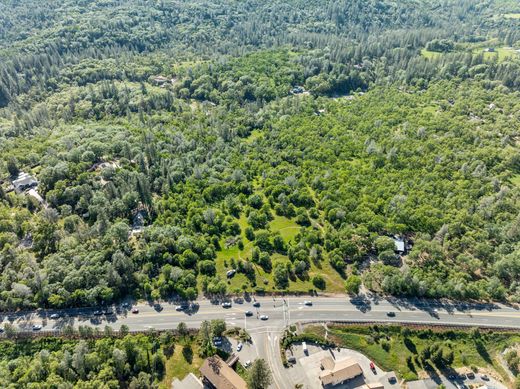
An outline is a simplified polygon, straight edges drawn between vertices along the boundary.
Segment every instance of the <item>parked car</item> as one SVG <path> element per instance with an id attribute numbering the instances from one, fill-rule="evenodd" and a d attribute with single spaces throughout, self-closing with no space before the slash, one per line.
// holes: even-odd
<path id="1" fill-rule="evenodd" d="M 230 270 L 228 270 L 226 274 L 227 278 L 231 278 L 235 275 L 236 271 L 237 270 L 232 269 Z"/>
<path id="2" fill-rule="evenodd" d="M 103 315 L 103 311 L 101 310 L 95 310 L 93 314 L 96 316 L 100 316 Z"/>
<path id="3" fill-rule="evenodd" d="M 237 345 L 237 350 L 238 352 L 241 351 L 241 350 L 243 346 L 243 345 L 240 341 Z"/>
<path id="4" fill-rule="evenodd" d="M 253 304 L 253 307 L 258 307 L 256 308 L 260 307 L 260 302 L 255 301 Z"/>
<path id="5" fill-rule="evenodd" d="M 180 311 L 186 310 L 184 309 L 186 308 L 181 305 L 178 306 L 177 307 L 176 305 L 175 310 L 179 312 Z"/>
<path id="6" fill-rule="evenodd" d="M 130 311 L 134 314 L 138 314 L 139 313 L 139 309 L 135 307 Z"/>
<path id="7" fill-rule="evenodd" d="M 268 315 L 261 315 L 260 318 L 261 320 L 265 320 L 264 321 L 269 319 Z"/>
<path id="8" fill-rule="evenodd" d="M 230 302 L 223 302 L 222 305 L 223 308 L 230 308 L 232 307 L 232 303 Z"/>
<path id="9" fill-rule="evenodd" d="M 306 300 L 305 302 L 304 300 L 304 305 L 308 306 L 312 306 L 313 305 L 312 301 Z"/>
<path id="10" fill-rule="evenodd" d="M 396 315 L 396 313 L 391 311 L 389 311 L 388 313 L 387 311 L 387 316 L 390 317 L 395 317 Z"/>
<path id="11" fill-rule="evenodd" d="M 485 374 L 482 374 L 480 377 L 481 379 L 485 381 L 489 381 L 489 377 Z"/>
<path id="12" fill-rule="evenodd" d="M 154 308 L 157 312 L 161 312 L 163 309 L 162 305 L 158 303 L 156 303 L 155 305 L 154 303 Z"/>
<path id="13" fill-rule="evenodd" d="M 55 320 L 60 318 L 60 315 L 57 313 L 52 314 L 50 315 L 50 319 L 51 319 Z"/>
<path id="14" fill-rule="evenodd" d="M 377 374 L 375 366 L 375 365 L 371 360 L 370 365 L 370 369 L 372 370 L 373 374 Z"/>
<path id="15" fill-rule="evenodd" d="M 395 376 L 391 376 L 388 378 L 388 382 L 393 385 L 397 383 L 397 380 Z"/>
<path id="16" fill-rule="evenodd" d="M 249 360 L 248 360 L 244 363 L 244 367 L 247 368 L 251 365 L 251 361 Z"/>
<path id="17" fill-rule="evenodd" d="M 42 329 L 42 325 L 36 324 L 37 325 L 33 325 L 32 330 L 34 331 L 38 331 Z"/>
<path id="18" fill-rule="evenodd" d="M 124 302 L 121 306 L 126 309 L 130 308 L 130 304 L 128 302 Z"/>
<path id="19" fill-rule="evenodd" d="M 104 314 L 107 315 L 113 315 L 114 313 L 113 309 L 109 308 L 105 310 L 104 309 Z"/>
<path id="20" fill-rule="evenodd" d="M 214 337 L 213 340 L 213 344 L 217 347 L 221 346 L 222 344 L 222 338 L 220 337 Z"/>
<path id="21" fill-rule="evenodd" d="M 469 372 L 468 374 L 467 372 L 467 378 L 472 380 L 475 379 L 475 374 L 473 372 Z"/>
<path id="22" fill-rule="evenodd" d="M 248 310 L 248 311 L 245 312 L 245 316 L 252 316 L 253 314 L 253 312 Z"/>
<path id="23" fill-rule="evenodd" d="M 289 356 L 287 359 L 288 363 L 295 364 L 296 362 L 296 358 L 293 356 Z"/>

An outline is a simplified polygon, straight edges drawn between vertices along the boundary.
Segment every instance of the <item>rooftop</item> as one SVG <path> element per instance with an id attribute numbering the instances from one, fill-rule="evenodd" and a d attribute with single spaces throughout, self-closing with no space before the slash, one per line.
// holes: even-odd
<path id="1" fill-rule="evenodd" d="M 358 376 L 363 373 L 359 364 L 352 358 L 347 358 L 340 361 L 335 361 L 330 357 L 326 357 L 321 360 L 321 364 L 324 368 L 320 375 L 320 379 L 323 386 L 330 385 L 335 385 Z"/>
<path id="2" fill-rule="evenodd" d="M 247 384 L 241 377 L 218 356 L 213 356 L 205 360 L 204 363 L 200 369 L 200 371 L 207 381 L 208 381 L 217 389 L 247 389 Z"/>

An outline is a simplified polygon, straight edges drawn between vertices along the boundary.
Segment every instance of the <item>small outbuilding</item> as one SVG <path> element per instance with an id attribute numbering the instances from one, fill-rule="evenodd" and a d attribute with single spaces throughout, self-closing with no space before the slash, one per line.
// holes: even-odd
<path id="1" fill-rule="evenodd" d="M 21 193 L 25 191 L 26 190 L 36 187 L 38 185 L 38 181 L 31 175 L 27 173 L 21 172 L 20 172 L 18 176 L 15 180 L 11 181 L 14 188 L 17 193 Z"/>

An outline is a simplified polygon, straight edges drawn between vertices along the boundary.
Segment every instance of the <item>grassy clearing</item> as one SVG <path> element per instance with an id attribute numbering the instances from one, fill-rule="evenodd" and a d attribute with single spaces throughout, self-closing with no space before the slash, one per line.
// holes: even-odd
<path id="1" fill-rule="evenodd" d="M 161 388 L 171 388 L 171 382 L 176 378 L 183 380 L 182 379 L 191 372 L 198 376 L 198 371 L 203 362 L 203 359 L 199 357 L 199 350 L 196 342 L 189 342 L 184 346 L 181 344 L 176 345 L 174 353 L 166 362 L 166 374 L 161 384 Z M 187 350 L 183 352 L 184 347 L 191 347 L 191 354 L 187 348 Z"/>
<path id="2" fill-rule="evenodd" d="M 434 59 L 439 57 L 442 56 L 442 53 L 430 51 L 425 49 L 422 49 L 421 51 L 421 55 L 426 58 L 430 59 Z"/>
<path id="3" fill-rule="evenodd" d="M 499 379 L 507 379 L 497 359 L 498 354 L 507 347 L 520 342 L 520 335 L 508 333 L 492 332 L 480 334 L 472 331 L 426 330 L 407 329 L 397 326 L 376 327 L 356 326 L 329 326 L 328 339 L 332 341 L 339 346 L 360 351 L 386 370 L 393 370 L 402 378 L 406 380 L 413 380 L 426 375 L 430 372 L 439 371 L 449 374 L 450 370 L 465 367 L 475 370 L 480 369 L 490 373 Z M 437 346 L 443 356 L 452 355 L 453 359 L 449 362 L 449 357 L 436 361 L 433 356 L 425 357 L 427 353 L 426 349 L 431 350 Z M 324 337 L 324 327 L 310 326 L 305 328 L 305 333 Z"/>
<path id="4" fill-rule="evenodd" d="M 507 19 L 520 19 L 520 13 L 507 13 L 509 14 L 504 14 L 503 17 Z"/>
<path id="5" fill-rule="evenodd" d="M 312 277 L 318 274 L 322 275 L 327 283 L 326 291 L 333 293 L 343 292 L 344 288 L 344 282 L 340 275 L 332 268 L 327 260 L 324 259 L 320 262 L 311 264 L 308 275 L 305 279 L 290 279 L 288 290 L 294 293 L 307 293 L 310 289 L 315 289 L 312 283 Z M 226 273 L 231 267 L 232 260 L 246 260 L 251 258 L 253 245 L 245 236 L 244 231 L 248 225 L 246 216 L 241 215 L 239 222 L 242 231 L 241 235 L 244 243 L 244 247 L 241 251 L 237 245 L 227 248 L 226 249 L 224 240 L 221 242 L 222 250 L 217 253 L 216 266 L 218 275 L 223 278 L 226 278 Z M 287 243 L 293 242 L 301 227 L 295 221 L 282 216 L 274 216 L 273 220 L 269 224 L 269 229 L 273 232 L 279 232 L 284 241 Z M 259 266 L 255 266 L 256 276 L 256 288 L 261 288 L 268 293 L 278 291 L 275 286 L 272 275 Z M 237 293 L 242 290 L 243 285 L 247 285 L 248 290 L 253 289 L 249 280 L 242 274 L 236 274 L 232 279 L 228 280 L 228 290 L 233 293 Z M 280 262 L 285 263 L 290 261 L 287 256 L 276 253 L 271 256 L 273 267 Z"/>

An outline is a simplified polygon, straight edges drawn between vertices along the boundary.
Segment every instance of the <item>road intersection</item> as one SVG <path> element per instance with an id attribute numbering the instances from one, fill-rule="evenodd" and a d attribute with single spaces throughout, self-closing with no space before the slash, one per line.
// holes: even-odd
<path id="1" fill-rule="evenodd" d="M 235 300 L 230 308 L 223 308 L 219 302 L 204 300 L 199 300 L 195 310 L 188 311 L 176 311 L 176 304 L 162 304 L 160 310 L 152 304 L 141 303 L 133 306 L 138 308 L 139 313 L 133 314 L 130 308 L 115 307 L 112 315 L 94 315 L 95 309 L 73 309 L 56 311 L 44 310 L 6 314 L 0 315 L 0 325 L 11 323 L 17 330 L 32 331 L 33 325 L 41 325 L 43 331 L 58 331 L 68 325 L 74 326 L 87 325 L 102 329 L 107 325 L 116 329 L 125 324 L 132 331 L 175 329 L 181 321 L 191 328 L 198 328 L 203 320 L 224 319 L 228 326 L 244 327 L 251 334 L 257 356 L 266 359 L 270 366 L 275 380 L 273 387 L 280 389 L 290 389 L 280 358 L 279 340 L 284 328 L 291 324 L 310 322 L 323 322 L 340 321 L 378 323 L 382 324 L 401 323 L 420 325 L 433 325 L 520 329 L 520 312 L 518 308 L 501 304 L 473 304 L 411 299 L 361 297 L 349 298 L 345 296 L 323 297 L 313 297 L 311 306 L 304 304 L 309 297 L 292 297 L 258 297 L 253 300 Z M 59 314 L 59 319 L 51 319 L 51 314 Z M 267 315 L 269 320 L 260 320 L 261 315 Z M 254 314 L 249 317 L 244 313 L 249 310 Z M 254 307 L 253 302 L 261 303 L 259 307 Z"/>

